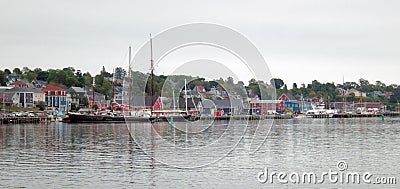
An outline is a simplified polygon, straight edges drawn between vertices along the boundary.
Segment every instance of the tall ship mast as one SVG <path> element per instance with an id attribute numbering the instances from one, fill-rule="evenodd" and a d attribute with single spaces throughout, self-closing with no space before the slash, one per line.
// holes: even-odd
<path id="1" fill-rule="evenodd" d="M 132 88 L 132 84 L 133 80 L 132 82 L 131 71 L 131 46 L 129 46 L 129 50 L 128 63 L 129 63 L 128 66 L 128 114 L 129 116 L 131 109 L 130 111 L 131 105 L 131 96 L 132 98 L 131 93 L 133 92 Z"/>
<path id="2" fill-rule="evenodd" d="M 149 89 L 150 107 L 150 111 L 153 111 L 153 77 L 154 71 L 153 73 L 154 67 L 153 53 L 152 42 L 152 37 L 150 32 L 150 60 L 151 64 L 150 75 L 150 84 Z"/>

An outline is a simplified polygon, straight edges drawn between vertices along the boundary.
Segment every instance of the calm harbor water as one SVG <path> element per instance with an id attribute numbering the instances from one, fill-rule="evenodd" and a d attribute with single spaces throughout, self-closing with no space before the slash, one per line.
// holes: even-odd
<path id="1" fill-rule="evenodd" d="M 400 118 L 387 118 L 383 124 L 379 118 L 355 119 L 304 119 L 276 120 L 271 128 L 271 120 L 256 122 L 237 121 L 233 122 L 222 121 L 210 123 L 206 122 L 193 124 L 176 123 L 175 128 L 165 123 L 152 124 L 142 123 L 116 124 L 70 124 L 62 123 L 38 124 L 0 125 L 0 188 L 193 188 L 348 188 L 399 188 L 400 170 Z M 322 184 L 260 183 L 256 176 L 266 168 L 271 171 L 284 172 L 314 172 L 318 175 L 331 169 L 338 172 L 337 161 L 345 161 L 348 166 L 347 170 L 360 173 L 369 172 L 375 177 L 397 177 L 397 184 L 386 185 L 368 184 L 332 184 L 327 181 Z M 255 153 L 251 152 L 261 146 Z"/>

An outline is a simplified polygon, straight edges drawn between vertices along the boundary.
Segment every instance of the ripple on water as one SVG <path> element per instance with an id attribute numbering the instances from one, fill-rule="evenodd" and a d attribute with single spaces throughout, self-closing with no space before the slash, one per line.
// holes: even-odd
<path id="1" fill-rule="evenodd" d="M 148 155 L 162 156 L 173 158 L 175 162 L 190 163 L 186 161 L 206 159 L 215 155 L 219 148 L 208 148 L 210 143 L 214 142 L 227 130 L 223 123 L 206 130 L 201 134 L 185 136 L 177 131 L 173 136 L 168 125 L 164 128 L 163 124 L 155 126 L 156 135 L 136 130 L 142 137 L 142 144 L 146 144 L 146 150 L 142 150 L 131 138 L 125 124 L 68 124 L 58 123 L 46 125 L 14 125 L 0 126 L 0 187 L 5 188 L 146 188 L 187 188 L 191 187 L 210 188 L 228 187 L 237 188 L 250 188 L 269 187 L 258 184 L 256 174 L 265 167 L 281 171 L 326 171 L 336 168 L 336 163 L 340 160 L 345 160 L 349 166 L 349 170 L 360 171 L 369 171 L 379 175 L 390 175 L 399 177 L 400 137 L 400 119 L 390 118 L 388 122 L 383 123 L 379 120 L 369 119 L 333 119 L 277 120 L 265 142 L 258 152 L 253 154 L 249 153 L 249 145 L 253 138 L 256 124 L 250 125 L 244 135 L 241 126 L 228 131 L 228 138 L 234 140 L 243 137 L 234 150 L 227 153 L 225 158 L 207 166 L 193 169 L 179 169 L 162 164 Z M 192 147 L 209 149 L 199 154 L 177 154 L 162 146 L 165 142 L 175 141 L 178 147 Z M 228 141 L 220 140 L 222 148 L 230 148 L 232 144 Z M 261 144 L 265 137 L 260 137 L 255 142 Z M 299 187 L 309 188 L 309 185 L 295 185 Z M 272 185 L 272 187 L 287 187 L 284 185 Z M 144 125 L 138 125 L 137 129 L 143 129 Z M 260 130 L 265 135 L 268 130 Z M 372 187 L 364 184 L 362 188 Z"/>

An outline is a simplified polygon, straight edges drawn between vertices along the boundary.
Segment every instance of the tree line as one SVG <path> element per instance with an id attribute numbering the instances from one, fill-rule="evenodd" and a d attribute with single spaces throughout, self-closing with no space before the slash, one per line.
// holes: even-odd
<path id="1" fill-rule="evenodd" d="M 257 96 L 266 99 L 277 98 L 283 93 L 287 93 L 311 98 L 316 97 L 327 99 L 329 98 L 332 102 L 342 100 L 341 92 L 339 88 L 346 90 L 355 89 L 367 93 L 377 91 L 394 93 L 389 99 L 383 96 L 376 98 L 370 98 L 362 99 L 365 101 L 373 101 L 382 102 L 394 108 L 400 99 L 400 87 L 395 84 L 387 85 L 380 81 L 372 83 L 365 79 L 361 79 L 356 82 L 346 82 L 342 84 L 326 83 L 322 83 L 316 80 L 312 81 L 309 85 L 293 83 L 291 89 L 288 89 L 287 84 L 281 79 L 277 78 L 273 78 L 269 81 L 258 81 L 252 78 L 246 86 L 243 81 L 234 82 L 232 77 L 216 79 L 209 81 L 204 78 L 180 75 L 169 76 L 161 75 L 154 75 L 153 84 L 153 95 L 160 95 L 163 90 L 177 86 L 183 86 L 184 79 L 187 79 L 189 89 L 193 89 L 196 85 L 202 85 L 208 91 L 213 88 L 233 94 L 251 97 Z M 39 80 L 46 81 L 50 84 L 52 84 L 66 88 L 73 86 L 79 87 L 92 86 L 93 78 L 95 79 L 95 91 L 104 94 L 109 99 L 111 98 L 112 82 L 114 80 L 116 86 L 122 86 L 123 79 L 129 74 L 126 70 L 120 67 L 115 68 L 113 73 L 106 72 L 104 65 L 99 74 L 93 76 L 88 72 L 84 73 L 72 67 L 67 67 L 60 69 L 54 69 L 42 70 L 41 68 L 29 69 L 28 67 L 0 70 L 0 83 L 2 86 L 6 85 L 8 76 L 13 75 L 28 81 Z M 149 74 L 136 71 L 131 71 L 132 87 L 134 95 L 148 95 L 150 91 Z M 360 100 L 351 95 L 346 97 L 348 102 L 356 102 Z M 276 97 L 270 96 L 276 92 Z"/>

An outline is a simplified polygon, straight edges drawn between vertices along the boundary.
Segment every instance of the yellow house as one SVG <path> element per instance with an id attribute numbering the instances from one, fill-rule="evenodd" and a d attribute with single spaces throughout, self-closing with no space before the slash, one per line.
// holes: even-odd
<path id="1" fill-rule="evenodd" d="M 346 91 L 346 95 L 348 95 L 352 93 L 353 93 L 355 97 L 367 97 L 367 96 L 366 92 L 362 92 L 355 89 L 351 89 Z"/>

